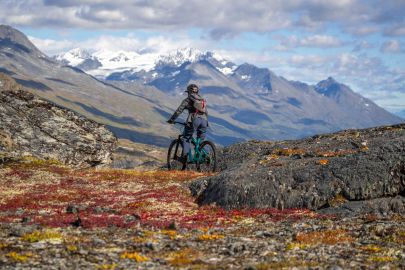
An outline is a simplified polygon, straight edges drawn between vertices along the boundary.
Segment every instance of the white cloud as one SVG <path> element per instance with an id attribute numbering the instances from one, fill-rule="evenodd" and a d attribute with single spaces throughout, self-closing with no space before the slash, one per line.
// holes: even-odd
<path id="1" fill-rule="evenodd" d="M 289 49 L 301 47 L 325 48 L 330 48 L 343 46 L 344 42 L 335 37 L 327 35 L 315 35 L 303 37 L 301 38 L 294 35 L 288 37 L 282 36 L 275 37 L 280 40 L 280 44 L 276 48 L 277 50 L 284 51 L 288 51 Z"/>
<path id="2" fill-rule="evenodd" d="M 52 55 L 57 54 L 61 52 L 69 50 L 77 46 L 78 45 L 74 42 L 67 40 L 62 40 L 42 39 L 38 38 L 30 36 L 29 35 L 29 40 L 37 47 L 43 52 L 48 55 Z"/>
<path id="3" fill-rule="evenodd" d="M 364 36 L 379 32 L 381 30 L 379 26 L 373 25 L 368 25 L 362 26 L 356 25 L 352 25 L 348 27 L 347 26 L 346 31 L 354 35 L 359 36 Z"/>
<path id="4" fill-rule="evenodd" d="M 300 40 L 299 44 L 302 46 L 311 47 L 338 47 L 342 45 L 342 42 L 338 39 L 332 36 L 322 35 L 315 35 L 313 36 L 305 37 L 304 39 Z"/>
<path id="5" fill-rule="evenodd" d="M 400 53 L 402 52 L 401 43 L 397 40 L 391 40 L 384 42 L 381 46 L 380 51 L 386 53 Z"/>

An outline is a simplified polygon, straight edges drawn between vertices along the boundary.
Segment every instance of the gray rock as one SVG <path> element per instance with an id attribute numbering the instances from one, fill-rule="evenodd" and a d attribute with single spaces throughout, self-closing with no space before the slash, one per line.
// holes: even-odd
<path id="1" fill-rule="evenodd" d="M 26 156 L 32 156 L 40 159 L 49 160 L 57 160 L 65 164 L 80 167 L 99 166 L 111 163 L 112 159 L 112 153 L 116 146 L 117 140 L 113 134 L 101 125 L 93 121 L 87 119 L 71 111 L 44 100 L 29 92 L 8 76 L 0 74 L 0 78 L 3 83 L 0 87 L 0 148 L 1 156 L 17 157 Z"/>
<path id="2" fill-rule="evenodd" d="M 274 207 L 279 209 L 294 208 L 307 208 L 325 213 L 349 215 L 378 212 L 382 215 L 393 213 L 405 213 L 404 201 L 405 189 L 405 124 L 361 130 L 349 130 L 333 134 L 321 135 L 297 141 L 283 141 L 275 143 L 257 142 L 251 142 L 239 144 L 224 149 L 220 154 L 219 163 L 223 171 L 215 176 L 199 179 L 191 183 L 190 188 L 192 193 L 200 204 L 209 204 L 214 203 L 226 208 L 241 208 L 245 207 L 262 208 Z M 353 147 L 354 144 L 358 145 L 367 140 L 367 147 Z M 305 153 L 316 153 L 313 155 L 305 155 Z M 298 153 L 302 158 L 296 159 Z M 326 160 L 326 164 L 321 163 Z"/>

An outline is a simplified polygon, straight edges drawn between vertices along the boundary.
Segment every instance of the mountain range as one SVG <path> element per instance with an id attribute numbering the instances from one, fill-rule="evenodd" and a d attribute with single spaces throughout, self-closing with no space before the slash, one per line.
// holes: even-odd
<path id="1" fill-rule="evenodd" d="M 370 100 L 352 91 L 349 86 L 338 82 L 330 77 L 314 85 L 289 80 L 275 74 L 267 68 L 260 68 L 248 63 L 238 65 L 213 52 L 203 52 L 190 48 L 180 49 L 166 55 L 159 55 L 148 53 L 117 51 L 101 51 L 91 52 L 81 49 L 77 49 L 52 57 L 47 56 L 36 48 L 23 33 L 11 27 L 2 25 L 0 29 L 0 71 L 13 77 L 21 84 L 32 89 L 37 94 L 57 104 L 71 109 L 87 117 L 104 124 L 119 137 L 143 143 L 167 146 L 169 139 L 179 133 L 172 126 L 166 125 L 165 121 L 185 97 L 184 90 L 190 82 L 197 83 L 208 103 L 210 114 L 210 138 L 223 145 L 250 139 L 273 140 L 298 138 L 318 133 L 323 133 L 350 128 L 362 128 L 403 122 L 400 118 L 389 113 Z"/>

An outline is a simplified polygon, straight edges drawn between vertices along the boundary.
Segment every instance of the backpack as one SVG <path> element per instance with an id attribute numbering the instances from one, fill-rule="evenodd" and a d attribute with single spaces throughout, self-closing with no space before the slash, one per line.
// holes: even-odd
<path id="1" fill-rule="evenodd" d="M 203 114 L 207 113 L 206 112 L 206 107 L 207 103 L 206 100 L 199 95 L 197 94 L 190 94 L 190 96 L 189 97 L 192 102 L 192 105 L 195 110 L 196 110 L 196 113 Z"/>

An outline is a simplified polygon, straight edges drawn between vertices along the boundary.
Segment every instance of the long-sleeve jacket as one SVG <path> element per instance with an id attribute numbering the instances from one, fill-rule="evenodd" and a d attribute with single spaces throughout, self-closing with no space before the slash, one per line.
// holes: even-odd
<path id="1" fill-rule="evenodd" d="M 208 120 L 208 113 L 207 109 L 205 113 L 197 113 L 197 110 L 194 108 L 192 99 L 190 97 L 186 97 L 188 98 L 185 98 L 177 109 L 171 117 L 170 120 L 174 121 L 184 110 L 188 110 L 189 115 L 188 116 L 186 122 L 189 123 L 193 122 L 194 118 L 196 117 L 200 117 L 205 119 Z"/>

